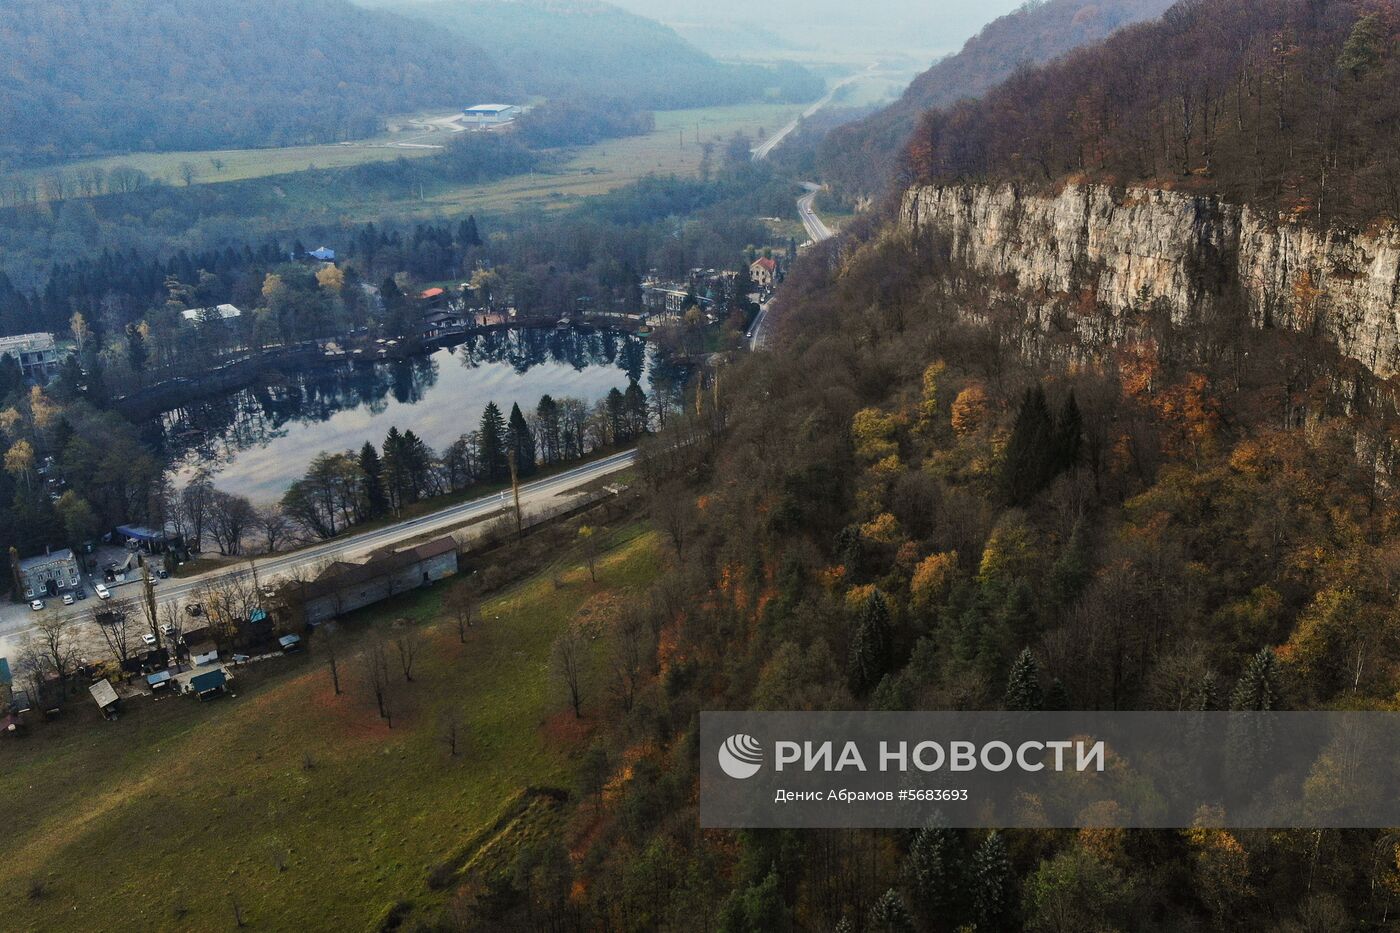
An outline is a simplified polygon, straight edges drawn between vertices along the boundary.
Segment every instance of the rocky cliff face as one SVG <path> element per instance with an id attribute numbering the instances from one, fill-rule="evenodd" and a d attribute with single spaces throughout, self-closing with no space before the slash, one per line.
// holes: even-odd
<path id="1" fill-rule="evenodd" d="M 939 231 L 946 239 L 955 260 L 985 274 L 1008 279 L 1009 285 L 1024 293 L 1094 298 L 1095 313 L 1075 315 L 1073 325 L 1083 339 L 1095 343 L 1114 339 L 1126 309 L 1155 300 L 1165 305 L 1177 321 L 1197 319 L 1243 305 L 1255 327 L 1284 327 L 1321 334 L 1384 380 L 1400 374 L 1400 233 L 1360 234 L 1315 231 L 1215 199 L 1153 189 L 1116 190 L 1098 186 L 1071 186 L 1056 195 L 1027 195 L 1011 187 L 916 187 L 906 192 L 901 209 L 900 226 L 911 232 Z"/>

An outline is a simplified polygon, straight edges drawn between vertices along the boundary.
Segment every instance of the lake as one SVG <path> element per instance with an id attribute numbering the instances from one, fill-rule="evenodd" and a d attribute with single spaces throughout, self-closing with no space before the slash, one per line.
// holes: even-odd
<path id="1" fill-rule="evenodd" d="M 650 393 L 652 385 L 680 385 L 684 375 L 639 337 L 606 331 L 513 329 L 474 335 L 462 344 L 408 360 L 319 368 L 163 412 L 146 424 L 146 436 L 176 472 L 176 485 L 182 485 L 199 468 L 209 469 L 216 488 L 264 503 L 278 500 L 320 451 L 358 450 L 367 440 L 379 446 L 390 428 L 411 429 L 439 452 L 463 434 L 477 429 L 483 408 L 493 400 L 507 417 L 513 403 L 529 414 L 543 395 L 581 398 L 591 405 L 614 388 L 625 390 L 633 378 Z"/>

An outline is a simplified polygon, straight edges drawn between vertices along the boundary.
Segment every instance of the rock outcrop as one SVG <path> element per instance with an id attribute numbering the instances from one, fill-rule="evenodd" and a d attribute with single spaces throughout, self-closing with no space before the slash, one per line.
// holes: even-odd
<path id="1" fill-rule="evenodd" d="M 1148 188 L 1112 189 L 1101 186 L 1069 186 L 1056 195 L 1024 193 L 1011 186 L 929 186 L 911 188 L 903 198 L 899 224 L 907 231 L 941 233 L 956 262 L 988 275 L 1005 279 L 1009 287 L 1028 294 L 1069 296 L 1093 307 L 1096 313 L 1075 315 L 1073 326 L 1089 341 L 1110 340 L 1120 313 L 1153 301 L 1168 308 L 1174 320 L 1186 321 L 1244 309 L 1255 326 L 1289 328 L 1323 335 L 1382 380 L 1400 374 L 1400 234 L 1389 228 L 1377 233 L 1325 232 L 1289 223 L 1213 198 Z"/>

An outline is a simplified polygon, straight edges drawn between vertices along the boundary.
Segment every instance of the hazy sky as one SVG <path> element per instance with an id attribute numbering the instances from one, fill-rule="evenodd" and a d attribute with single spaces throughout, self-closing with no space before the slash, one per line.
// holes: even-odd
<path id="1" fill-rule="evenodd" d="M 851 0 L 611 0 L 619 6 L 676 26 L 694 42 L 699 26 L 715 29 L 714 41 L 720 41 L 736 27 L 754 26 L 799 45 L 846 51 L 917 51 L 931 54 L 954 51 L 986 23 L 1022 5 L 1022 0 L 870 0 L 858 3 Z M 702 43 L 714 52 L 712 40 Z"/>

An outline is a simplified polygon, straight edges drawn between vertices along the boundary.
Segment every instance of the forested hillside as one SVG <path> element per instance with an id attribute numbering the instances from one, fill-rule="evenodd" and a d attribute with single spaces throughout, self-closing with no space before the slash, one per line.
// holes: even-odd
<path id="1" fill-rule="evenodd" d="M 821 81 L 805 70 L 791 65 L 780 69 L 720 63 L 681 38 L 670 27 L 597 0 L 367 0 L 367 5 L 381 6 L 452 29 L 466 40 L 487 43 L 491 52 L 530 93 L 551 97 L 620 99 L 634 106 L 668 109 L 738 102 L 773 95 L 783 99 L 812 100 L 822 93 Z"/>
<path id="2" fill-rule="evenodd" d="M 1049 0 L 1024 4 L 1020 9 L 989 24 L 957 54 L 944 59 L 915 79 L 899 101 L 863 120 L 832 132 L 822 146 L 819 159 L 822 178 L 847 196 L 885 194 L 899 166 L 897 153 L 911 135 L 924 111 L 980 96 L 1026 65 L 1046 62 L 1074 48 L 1100 40 L 1123 25 L 1157 17 L 1173 0 Z"/>
<path id="3" fill-rule="evenodd" d="M 180 0 L 11 0 L 0 7 L 0 169 L 110 151 L 200 149 L 327 142 L 375 133 L 386 115 L 428 107 L 459 107 L 478 98 L 498 96 L 517 87 L 477 44 L 386 13 L 364 10 L 341 0 L 242 0 L 235 4 Z"/>
<path id="4" fill-rule="evenodd" d="M 1297 0 L 1263 3 L 1197 0 L 1173 7 L 1160 23 L 1139 26 L 1041 69 L 1020 73 L 983 99 L 928 114 L 909 146 L 912 174 L 920 181 L 1016 181 L 1042 185 L 1070 175 L 1119 184 L 1144 183 L 1204 192 L 1317 223 L 1363 225 L 1379 216 L 1400 220 L 1400 59 L 1395 56 L 1400 7 L 1389 0 L 1366 2 Z"/>
<path id="5" fill-rule="evenodd" d="M 695 444 L 659 443 L 639 469 L 675 561 L 636 614 L 652 676 L 620 704 L 593 685 L 606 731 L 586 756 L 596 799 L 580 806 L 565 849 L 581 853 L 556 884 L 574 896 L 534 901 L 539 875 L 519 874 L 509 897 L 463 888 L 477 930 L 534 920 L 622 929 L 690 928 L 702 913 L 720 930 L 1353 930 L 1385 927 L 1400 904 L 1400 846 L 1393 832 L 1218 830 L 1210 813 L 1188 830 L 968 831 L 931 826 L 912 832 L 699 831 L 696 827 L 696 713 L 700 710 L 1396 710 L 1400 577 L 1394 389 L 1342 359 L 1322 328 L 1257 327 L 1238 295 L 1223 294 L 1207 313 L 1172 314 L 1148 300 L 1122 310 L 1097 307 L 1092 290 L 1018 295 L 1003 276 L 964 267 L 938 231 L 891 231 L 860 222 L 799 260 L 776 304 L 774 350 L 726 367 L 695 406 Z M 1381 211 L 1380 195 L 1363 181 L 1393 151 L 1393 35 L 1388 4 L 1205 1 L 1177 6 L 1163 26 L 1141 26 L 929 122 L 921 166 L 924 179 L 1050 182 L 1119 165 L 1170 180 L 1266 199 L 1310 184 L 1353 217 Z M 1077 340 L 1072 320 L 1098 318 L 1113 337 L 1094 347 Z M 1356 170 L 1357 182 L 1340 190 L 1333 174 Z M 1006 236 L 1001 250 L 1041 247 Z M 1324 798 L 1334 786 L 1319 778 L 1310 790 Z"/>

